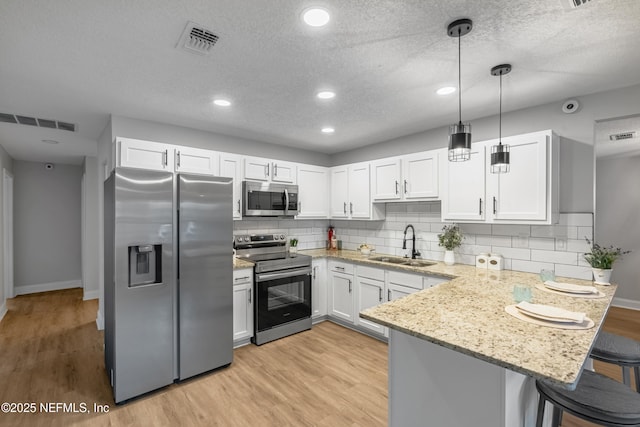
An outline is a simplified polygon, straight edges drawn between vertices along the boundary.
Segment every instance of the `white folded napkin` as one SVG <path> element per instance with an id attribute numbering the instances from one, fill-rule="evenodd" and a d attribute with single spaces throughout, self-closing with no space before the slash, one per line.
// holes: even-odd
<path id="1" fill-rule="evenodd" d="M 524 301 L 516 304 L 516 308 L 525 314 L 545 320 L 569 323 L 567 322 L 578 323 L 582 323 L 585 319 L 587 313 L 575 312 L 556 307 L 539 304 L 534 304 Z"/>
<path id="2" fill-rule="evenodd" d="M 548 280 L 543 283 L 547 288 L 552 289 L 558 291 L 570 293 L 589 294 L 594 294 L 599 292 L 595 287 L 591 286 L 578 285 L 569 283 L 562 283 Z"/>

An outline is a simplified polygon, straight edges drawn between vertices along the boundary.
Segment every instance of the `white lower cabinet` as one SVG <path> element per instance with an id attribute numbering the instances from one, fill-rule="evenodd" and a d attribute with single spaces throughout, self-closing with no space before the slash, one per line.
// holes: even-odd
<path id="1" fill-rule="evenodd" d="M 399 284 L 393 284 L 389 283 L 387 289 L 387 296 L 386 301 L 392 301 L 404 297 L 413 293 L 417 292 L 419 290 L 411 287 L 403 286 Z"/>
<path id="2" fill-rule="evenodd" d="M 312 317 L 313 319 L 328 315 L 327 314 L 327 282 L 326 278 L 327 274 L 326 263 L 326 259 L 318 259 L 312 262 Z"/>
<path id="3" fill-rule="evenodd" d="M 331 260 L 329 263 L 329 290 L 328 295 L 329 299 L 328 306 L 328 314 L 349 323 L 354 323 L 355 301 L 354 292 L 355 288 L 353 270 L 353 265 L 342 262 L 338 262 Z"/>
<path id="4" fill-rule="evenodd" d="M 233 342 L 250 338 L 253 336 L 253 302 L 254 298 L 253 291 L 253 269 L 243 269 L 239 270 L 234 270 L 233 275 Z"/>
<path id="5" fill-rule="evenodd" d="M 385 334 L 385 327 L 374 322 L 359 317 L 357 313 L 361 311 L 378 305 L 384 302 L 385 284 L 385 271 L 365 266 L 356 266 L 357 276 L 356 280 L 357 284 L 357 288 L 356 292 L 357 296 L 356 324 L 361 327 L 381 335 Z"/>

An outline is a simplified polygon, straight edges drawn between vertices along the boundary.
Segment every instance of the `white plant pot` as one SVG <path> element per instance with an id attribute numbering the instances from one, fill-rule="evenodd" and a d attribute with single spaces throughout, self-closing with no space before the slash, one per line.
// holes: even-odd
<path id="1" fill-rule="evenodd" d="M 291 253 L 297 253 L 297 247 L 290 246 L 289 251 Z"/>
<path id="2" fill-rule="evenodd" d="M 610 280 L 612 272 L 612 269 L 602 269 L 592 268 L 595 283 L 603 285 L 610 285 Z"/>
<path id="3" fill-rule="evenodd" d="M 445 252 L 444 259 L 444 263 L 447 265 L 454 265 L 455 263 L 455 254 L 453 250 L 446 250 Z"/>

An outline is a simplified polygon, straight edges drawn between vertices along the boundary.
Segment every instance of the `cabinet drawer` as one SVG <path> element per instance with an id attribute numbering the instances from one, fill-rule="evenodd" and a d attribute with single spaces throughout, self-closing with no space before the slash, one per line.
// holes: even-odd
<path id="1" fill-rule="evenodd" d="M 354 267 L 353 264 L 345 263 L 346 262 L 335 261 L 331 260 L 333 261 L 329 261 L 329 270 L 335 272 L 348 274 L 352 275 L 354 271 Z"/>
<path id="2" fill-rule="evenodd" d="M 420 290 L 423 289 L 423 276 L 419 275 L 405 273 L 394 271 L 389 271 L 389 283 L 396 284 Z"/>
<path id="3" fill-rule="evenodd" d="M 423 281 L 424 285 L 424 289 L 427 289 L 439 284 L 442 283 L 449 281 L 450 279 L 434 276 L 425 276 Z"/>
<path id="4" fill-rule="evenodd" d="M 233 273 L 233 285 L 237 285 L 241 284 L 252 283 L 253 279 L 253 271 L 250 269 L 242 269 L 238 270 L 234 270 Z"/>
<path id="5" fill-rule="evenodd" d="M 379 269 L 365 266 L 358 265 L 357 268 L 357 276 L 382 281 L 384 281 L 384 270 Z"/>

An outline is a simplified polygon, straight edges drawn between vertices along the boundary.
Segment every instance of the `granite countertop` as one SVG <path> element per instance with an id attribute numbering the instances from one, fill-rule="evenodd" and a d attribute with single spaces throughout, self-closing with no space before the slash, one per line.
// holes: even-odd
<path id="1" fill-rule="evenodd" d="M 447 266 L 440 262 L 428 267 L 393 266 L 385 263 L 368 260 L 356 251 L 328 251 L 323 249 L 301 252 L 317 257 L 335 258 L 367 265 L 372 265 L 452 278 L 450 281 L 399 299 L 362 311 L 359 316 L 388 327 L 534 378 L 547 380 L 569 387 L 576 383 L 597 334 L 606 315 L 617 286 L 599 286 L 590 281 L 557 277 L 557 281 L 594 286 L 606 295 L 602 299 L 586 299 L 549 293 L 535 288 L 536 284 L 541 283 L 537 274 L 504 270 L 500 271 L 479 269 L 466 265 Z M 586 330 L 564 330 L 535 325 L 516 319 L 505 312 L 504 307 L 513 303 L 512 290 L 515 283 L 530 285 L 533 289 L 532 302 L 560 307 L 573 311 L 584 312 L 594 321 L 596 327 Z"/>
<path id="2" fill-rule="evenodd" d="M 239 269 L 244 269 L 249 268 L 253 269 L 254 265 L 252 262 L 237 258 L 234 258 L 233 267 L 234 270 Z"/>

